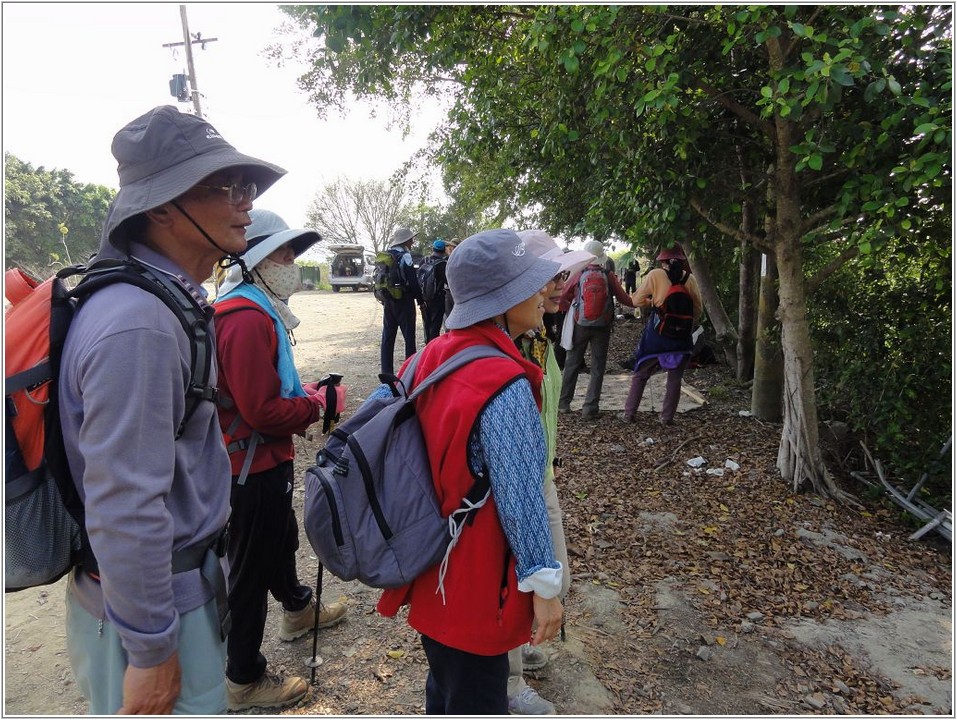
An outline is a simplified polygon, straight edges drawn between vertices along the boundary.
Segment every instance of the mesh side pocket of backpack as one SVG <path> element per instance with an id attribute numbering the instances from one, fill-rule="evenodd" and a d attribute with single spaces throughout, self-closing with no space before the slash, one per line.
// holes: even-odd
<path id="1" fill-rule="evenodd" d="M 5 590 L 10 591 L 55 582 L 74 566 L 75 556 L 81 547 L 80 528 L 63 503 L 55 482 L 51 478 L 41 484 L 34 490 L 17 499 L 7 501 L 5 508 Z"/>

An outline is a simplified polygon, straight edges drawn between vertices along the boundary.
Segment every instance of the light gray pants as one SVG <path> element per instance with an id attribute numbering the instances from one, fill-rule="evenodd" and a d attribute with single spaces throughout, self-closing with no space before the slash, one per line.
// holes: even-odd
<path id="1" fill-rule="evenodd" d="M 598 415 L 599 405 L 607 359 L 611 330 L 611 326 L 603 327 L 583 327 L 576 324 L 573 333 L 573 348 L 566 353 L 559 407 L 568 408 L 575 394 L 579 370 L 583 362 L 586 348 L 589 344 L 591 348 L 591 362 L 589 383 L 582 409 L 584 415 Z"/>
<path id="2" fill-rule="evenodd" d="M 129 661 L 113 624 L 105 620 L 101 623 L 77 603 L 68 585 L 66 609 L 67 649 L 78 688 L 90 704 L 89 715 L 114 715 L 122 705 L 124 675 Z M 224 714 L 227 708 L 225 681 L 225 644 L 221 639 L 215 598 L 200 607 L 180 616 L 178 657 L 181 669 L 181 693 L 173 709 L 173 714 L 194 715 Z"/>
<path id="3" fill-rule="evenodd" d="M 552 539 L 553 551 L 556 560 L 562 564 L 563 570 L 560 597 L 563 598 L 567 595 L 571 581 L 568 563 L 568 556 L 560 506 L 555 482 L 550 481 L 545 483 L 543 490 Z M 522 656 L 522 645 L 508 652 L 509 666 L 509 680 L 508 688 L 509 696 L 515 695 L 521 688 L 520 680 L 523 673 Z"/>

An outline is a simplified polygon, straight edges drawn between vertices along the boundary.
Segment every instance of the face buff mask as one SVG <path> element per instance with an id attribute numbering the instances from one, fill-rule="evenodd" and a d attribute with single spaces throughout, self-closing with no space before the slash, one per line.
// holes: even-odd
<path id="1" fill-rule="evenodd" d="M 287 265 L 274 262 L 268 258 L 264 258 L 253 270 L 261 287 L 265 290 L 277 312 L 288 330 L 292 330 L 298 326 L 300 321 L 291 311 L 286 302 L 290 296 L 303 288 L 300 268 L 294 263 Z"/>

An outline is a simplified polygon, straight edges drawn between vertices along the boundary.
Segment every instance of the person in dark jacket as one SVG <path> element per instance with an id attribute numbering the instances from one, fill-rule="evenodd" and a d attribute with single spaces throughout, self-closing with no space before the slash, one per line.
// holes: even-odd
<path id="1" fill-rule="evenodd" d="M 421 304 L 421 294 L 411 253 L 411 246 L 417 234 L 406 228 L 399 228 L 391 235 L 389 250 L 395 254 L 402 280 L 401 298 L 389 297 L 383 303 L 383 326 L 380 353 L 380 369 L 383 374 L 394 374 L 394 350 L 397 333 L 401 331 L 404 342 L 404 357 L 409 357 L 416 352 L 415 328 L 416 324 L 416 304 Z"/>
<path id="2" fill-rule="evenodd" d="M 445 251 L 446 243 L 440 239 L 433 241 L 433 253 L 422 262 L 433 266 L 433 280 L 435 291 L 433 296 L 428 298 L 424 296 L 426 288 L 419 288 L 423 293 L 423 319 L 425 338 L 426 343 L 439 336 L 445 313 L 446 295 L 446 266 L 448 258 Z"/>

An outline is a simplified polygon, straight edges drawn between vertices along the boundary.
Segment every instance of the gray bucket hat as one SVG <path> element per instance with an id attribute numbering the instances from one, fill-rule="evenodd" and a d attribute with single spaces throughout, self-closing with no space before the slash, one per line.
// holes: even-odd
<path id="1" fill-rule="evenodd" d="M 246 229 L 247 239 L 247 249 L 241 256 L 246 266 L 250 271 L 271 253 L 287 243 L 291 244 L 296 257 L 300 255 L 322 238 L 316 231 L 308 229 L 291 229 L 288 225 L 277 213 L 263 209 L 253 209 L 248 213 L 252 222 Z M 219 289 L 219 295 L 223 295 L 235 288 L 243 281 L 242 270 L 237 264 L 228 269 L 225 279 Z"/>
<path id="2" fill-rule="evenodd" d="M 393 233 L 391 237 L 389 246 L 390 248 L 402 245 L 413 239 L 418 234 L 407 228 L 398 228 Z"/>
<path id="3" fill-rule="evenodd" d="M 460 329 L 494 317 L 529 298 L 544 287 L 561 269 L 560 263 L 537 257 L 513 230 L 497 229 L 477 233 L 461 242 L 448 260 L 446 277 L 455 304 L 446 321 L 447 329 Z"/>
<path id="4" fill-rule="evenodd" d="M 240 153 L 220 135 L 216 129 L 202 118 L 179 112 L 174 106 L 159 106 L 130 122 L 115 135 L 111 150 L 118 163 L 119 191 L 110 209 L 103 233 L 104 240 L 121 249 L 130 242 L 121 226 L 127 220 L 176 198 L 210 175 L 226 168 L 242 167 L 245 181 L 256 183 L 259 195 L 276 182 L 287 171 L 277 166 Z"/>

